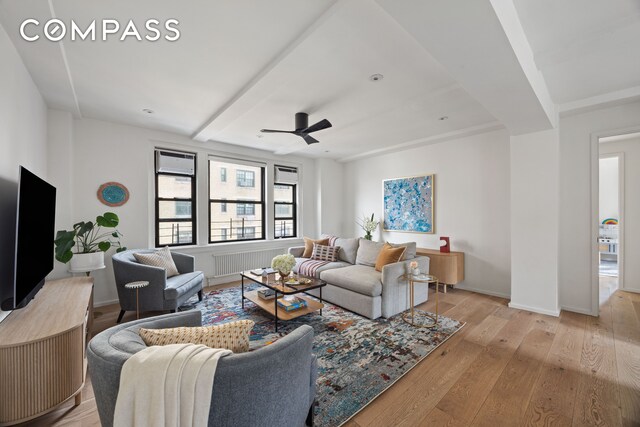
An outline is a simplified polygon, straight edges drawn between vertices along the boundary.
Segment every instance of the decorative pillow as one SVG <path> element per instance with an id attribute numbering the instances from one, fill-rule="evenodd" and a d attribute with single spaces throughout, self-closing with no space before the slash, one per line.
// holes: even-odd
<path id="1" fill-rule="evenodd" d="M 378 256 L 382 248 L 383 243 L 379 242 L 370 241 L 366 239 L 360 238 L 359 242 L 359 246 L 357 250 L 356 264 L 370 266 L 375 266 Z"/>
<path id="2" fill-rule="evenodd" d="M 305 248 L 304 252 L 302 256 L 304 258 L 309 258 L 312 256 L 313 250 L 313 244 L 326 245 L 324 246 L 329 245 L 329 238 L 316 239 L 316 240 L 308 238 L 309 237 L 304 237 Z"/>
<path id="3" fill-rule="evenodd" d="M 381 272 L 383 267 L 388 264 L 397 263 L 402 257 L 406 249 L 405 247 L 401 247 L 395 248 L 389 243 L 385 243 L 382 248 L 376 260 L 375 266 L 375 270 Z"/>
<path id="4" fill-rule="evenodd" d="M 406 243 L 397 243 L 399 244 L 390 243 L 392 246 L 396 248 L 401 247 L 405 247 L 406 249 L 403 258 L 400 260 L 407 260 L 412 259 L 416 257 L 417 246 L 416 242 L 410 242 Z"/>
<path id="5" fill-rule="evenodd" d="M 254 322 L 250 320 L 239 320 L 217 325 L 202 327 L 185 327 L 158 329 L 150 329 L 140 328 L 138 333 L 147 346 L 156 345 L 181 344 L 185 343 L 200 344 L 213 348 L 221 348 L 228 349 L 236 353 L 241 353 L 249 350 L 249 338 L 250 332 L 254 325 Z"/>
<path id="6" fill-rule="evenodd" d="M 340 251 L 338 253 L 338 260 L 344 261 L 352 264 L 356 263 L 357 252 L 359 244 L 359 238 L 337 238 L 335 244 L 335 245 L 340 247 Z"/>
<path id="7" fill-rule="evenodd" d="M 312 254 L 311 259 L 316 260 L 324 261 L 333 262 L 337 261 L 338 253 L 341 247 L 337 246 L 331 246 L 321 245 L 314 243 L 313 246 L 313 250 Z"/>
<path id="8" fill-rule="evenodd" d="M 134 256 L 139 263 L 156 267 L 160 267 L 166 270 L 167 277 L 177 276 L 179 272 L 172 257 L 168 246 L 160 250 L 159 250 L 154 253 L 134 253 Z"/>

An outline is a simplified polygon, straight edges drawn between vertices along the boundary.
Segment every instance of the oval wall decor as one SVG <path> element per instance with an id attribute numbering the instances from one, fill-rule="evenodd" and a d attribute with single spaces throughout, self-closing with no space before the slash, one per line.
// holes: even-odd
<path id="1" fill-rule="evenodd" d="M 129 197 L 129 192 L 127 188 L 123 185 L 117 182 L 108 182 L 101 185 L 97 193 L 98 199 L 104 204 L 108 206 L 115 207 L 124 205 L 128 201 Z"/>

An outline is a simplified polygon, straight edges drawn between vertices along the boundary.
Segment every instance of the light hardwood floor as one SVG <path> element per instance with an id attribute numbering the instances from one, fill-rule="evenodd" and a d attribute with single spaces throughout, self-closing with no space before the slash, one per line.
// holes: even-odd
<path id="1" fill-rule="evenodd" d="M 466 326 L 347 423 L 347 427 L 384 426 L 553 426 L 583 426 L 590 425 L 613 426 L 640 426 L 640 295 L 618 291 L 602 304 L 600 319 L 563 311 L 559 319 L 509 308 L 505 299 L 453 289 L 446 294 L 440 293 L 440 313 L 467 322 Z M 84 426 L 100 425 L 89 378 L 83 402 L 78 408 L 67 404 L 31 425 Z M 118 312 L 118 306 L 96 308 L 95 330 L 99 331 L 114 325 Z M 434 309 L 434 299 L 432 294 L 430 300 L 420 308 Z M 124 321 L 133 320 L 135 313 L 128 313 Z"/>

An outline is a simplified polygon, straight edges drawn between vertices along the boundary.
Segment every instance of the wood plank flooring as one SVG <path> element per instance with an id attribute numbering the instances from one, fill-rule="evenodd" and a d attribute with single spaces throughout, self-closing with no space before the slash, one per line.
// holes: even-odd
<path id="1" fill-rule="evenodd" d="M 619 291 L 605 296 L 599 319 L 566 311 L 556 318 L 509 308 L 505 299 L 452 289 L 447 294 L 439 293 L 441 314 L 467 322 L 466 326 L 347 423 L 347 427 L 396 426 L 640 426 L 640 295 Z M 70 401 L 56 411 L 27 425 L 86 426 L 100 425 L 89 378 L 81 406 L 73 407 Z M 118 306 L 96 308 L 94 330 L 98 332 L 114 325 L 119 310 Z M 435 304 L 432 298 L 421 307 L 433 311 Z M 133 320 L 136 313 L 127 313 L 125 321 Z"/>

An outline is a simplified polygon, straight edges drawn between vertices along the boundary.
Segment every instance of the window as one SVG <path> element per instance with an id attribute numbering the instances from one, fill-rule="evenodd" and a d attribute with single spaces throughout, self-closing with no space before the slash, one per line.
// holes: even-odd
<path id="1" fill-rule="evenodd" d="M 227 182 L 227 170 L 225 167 L 221 167 L 220 170 L 220 181 L 223 182 Z"/>
<path id="2" fill-rule="evenodd" d="M 237 203 L 236 206 L 236 214 L 239 216 L 251 216 L 255 215 L 255 204 Z"/>
<path id="3" fill-rule="evenodd" d="M 296 188 L 295 184 L 276 183 L 274 186 L 274 238 L 296 237 L 297 223 Z"/>
<path id="4" fill-rule="evenodd" d="M 255 171 L 249 170 L 236 170 L 236 182 L 238 187 L 255 187 Z"/>
<path id="5" fill-rule="evenodd" d="M 196 155 L 192 153 L 178 152 L 156 149 L 155 154 L 155 200 L 155 217 L 156 221 L 155 234 L 155 243 L 157 247 L 164 246 L 172 246 L 196 244 L 196 217 L 195 213 L 196 193 L 196 177 L 195 173 Z"/>
<path id="6" fill-rule="evenodd" d="M 211 157 L 209 163 L 209 243 L 216 243 L 233 241 L 265 239 L 265 211 L 264 200 L 265 196 L 264 179 L 265 169 L 263 165 L 257 163 L 253 164 L 245 161 Z M 233 177 L 235 174 L 237 186 L 221 185 L 217 178 L 223 169 Z"/>

